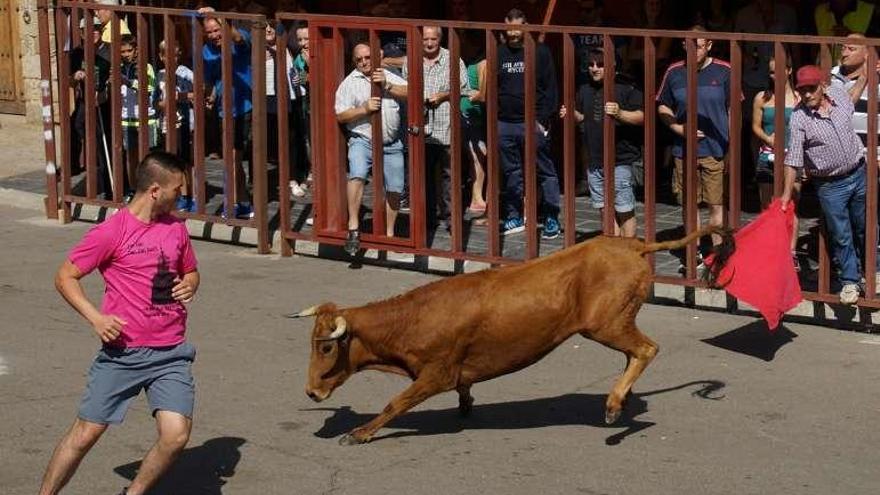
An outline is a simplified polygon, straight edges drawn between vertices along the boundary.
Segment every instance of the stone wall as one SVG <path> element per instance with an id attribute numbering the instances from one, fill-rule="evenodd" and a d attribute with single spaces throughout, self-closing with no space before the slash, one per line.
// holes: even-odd
<path id="1" fill-rule="evenodd" d="M 40 63 L 38 29 L 38 14 L 36 0 L 17 0 L 19 8 L 18 16 L 20 39 L 21 64 L 26 105 L 26 117 L 28 122 L 40 123 L 42 114 L 41 107 L 40 74 Z"/>

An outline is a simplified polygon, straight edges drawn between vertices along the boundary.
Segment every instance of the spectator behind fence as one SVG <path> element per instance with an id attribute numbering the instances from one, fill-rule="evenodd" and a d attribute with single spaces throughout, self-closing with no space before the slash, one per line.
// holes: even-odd
<path id="1" fill-rule="evenodd" d="M 604 66 L 604 49 L 594 47 L 588 54 L 589 60 L 590 82 L 581 86 L 578 91 L 574 115 L 577 122 L 583 123 L 583 143 L 588 151 L 589 161 L 587 165 L 589 186 L 592 207 L 604 212 L 605 205 L 609 203 L 604 196 L 604 155 L 603 124 L 605 115 L 611 116 L 614 120 L 616 131 L 614 182 L 615 195 L 613 201 L 615 213 L 614 235 L 632 237 L 636 236 L 635 199 L 633 188 L 633 163 L 641 158 L 642 126 L 644 122 L 643 95 L 628 75 L 608 73 Z M 614 82 L 614 101 L 604 101 L 604 85 L 606 78 Z M 562 105 L 559 117 L 566 117 L 567 109 Z"/>
<path id="2" fill-rule="evenodd" d="M 723 222 L 725 156 L 728 150 L 729 130 L 730 64 L 709 56 L 712 46 L 712 40 L 699 37 L 696 41 L 697 88 L 697 174 L 697 205 L 704 204 L 709 206 L 709 225 L 720 226 Z M 673 154 L 675 165 L 672 188 L 679 204 L 683 204 L 684 167 L 687 163 L 686 149 L 687 87 L 687 72 L 686 61 L 679 61 L 670 65 L 663 78 L 657 95 L 658 116 L 673 132 Z M 707 32 L 702 26 L 695 26 L 691 30 L 697 32 Z M 712 238 L 713 244 L 719 244 L 721 237 L 713 234 Z M 681 213 L 686 216 L 684 208 Z"/>
<path id="3" fill-rule="evenodd" d="M 373 113 L 381 111 L 384 178 L 386 209 L 386 235 L 392 238 L 399 207 L 399 198 L 404 186 L 404 157 L 400 129 L 401 121 L 398 101 L 405 101 L 407 94 L 407 85 L 405 80 L 382 68 L 381 59 L 374 66 L 371 60 L 371 50 L 369 44 L 359 43 L 353 48 L 352 57 L 355 67 L 338 86 L 335 98 L 335 110 L 338 122 L 345 125 L 348 135 L 348 152 L 349 170 L 347 188 L 348 216 L 348 233 L 344 248 L 351 255 L 356 254 L 360 245 L 359 216 L 365 184 L 372 165 L 372 134 L 371 117 Z M 382 97 L 372 95 L 373 83 L 381 86 Z"/>
<path id="4" fill-rule="evenodd" d="M 467 210 L 466 215 L 473 220 L 474 225 L 485 225 L 487 221 L 485 215 L 487 207 L 484 192 L 486 180 L 486 163 L 487 157 L 485 100 L 486 90 L 486 74 L 485 43 L 482 38 L 483 33 L 479 33 L 480 40 L 463 44 L 463 50 L 473 53 L 465 56 L 469 63 L 467 67 L 467 78 L 469 94 L 462 94 L 460 105 L 462 124 L 462 131 L 467 155 L 470 161 L 471 189 L 470 205 Z M 473 30 L 469 33 L 478 33 Z"/>
<path id="5" fill-rule="evenodd" d="M 251 34 L 245 29 L 234 28 L 230 29 L 232 68 L 232 100 L 231 104 L 234 129 L 233 158 L 235 173 L 234 189 L 237 201 L 233 206 L 232 217 L 248 219 L 254 215 L 246 187 L 243 159 L 251 156 L 252 140 L 252 79 Z M 203 49 L 205 84 L 213 87 L 213 95 L 209 96 L 208 103 L 217 107 L 220 118 L 224 119 L 222 64 L 221 49 L 224 33 L 226 29 L 225 22 L 222 18 L 206 17 L 203 23 L 206 40 Z M 215 10 L 210 7 L 199 8 L 199 13 L 209 15 Z M 224 181 L 226 185 L 224 191 L 227 195 L 231 193 L 229 181 L 233 178 L 227 177 Z M 228 217 L 225 201 L 221 215 Z"/>
<path id="6" fill-rule="evenodd" d="M 290 185 L 293 195 L 297 187 L 304 192 L 308 190 L 312 184 L 311 164 L 312 160 L 310 118 L 309 73 L 310 54 L 308 26 L 302 25 L 295 28 L 295 35 L 298 52 L 289 71 L 289 77 L 292 90 L 298 95 L 294 103 L 294 111 L 291 122 L 294 133 L 297 137 L 294 148 L 295 158 L 291 172 L 291 181 Z"/>
<path id="7" fill-rule="evenodd" d="M 536 43 L 536 67 L 525 67 L 523 42 L 525 33 L 514 27 L 526 23 L 525 14 L 517 9 L 511 9 L 504 18 L 509 27 L 498 49 L 497 81 L 498 87 L 498 123 L 499 151 L 504 179 L 503 205 L 505 216 L 501 231 L 506 235 L 525 231 L 523 208 L 525 148 L 525 132 L 533 132 L 536 141 L 537 157 L 537 177 L 541 202 L 538 215 L 543 219 L 542 237 L 549 240 L 558 237 L 560 233 L 558 218 L 560 210 L 560 197 L 558 177 L 551 155 L 551 121 L 558 109 L 558 98 L 555 68 L 550 50 L 542 43 Z M 525 122 L 525 94 L 524 77 L 526 69 L 536 71 L 536 122 Z"/>
<path id="8" fill-rule="evenodd" d="M 759 188 L 759 196 L 762 210 L 768 207 L 773 197 L 775 152 L 774 147 L 776 134 L 775 123 L 776 110 L 774 89 L 776 68 L 775 59 L 770 59 L 768 63 L 768 80 L 769 88 L 753 96 L 752 108 L 751 128 L 755 138 L 760 144 L 756 162 L 755 180 Z M 795 106 L 799 103 L 799 96 L 794 90 L 791 83 L 792 69 L 791 57 L 786 53 L 785 79 L 785 86 L 784 121 L 785 125 L 784 140 L 786 152 L 790 141 L 790 119 Z M 795 211 L 791 241 L 792 260 L 796 271 L 800 271 L 800 265 L 796 252 L 798 233 L 798 218 Z M 792 197 L 793 201 L 797 202 L 801 187 L 802 174 L 799 174 L 794 183 Z"/>
<path id="9" fill-rule="evenodd" d="M 111 22 L 112 16 L 112 11 L 107 9 L 99 9 L 101 8 L 95 10 L 95 14 L 100 20 L 102 25 L 101 36 L 102 41 L 106 43 L 111 43 L 112 39 L 112 26 Z M 119 20 L 118 20 L 120 35 L 128 35 L 132 34 L 130 29 L 126 21 L 122 16 L 125 14 L 119 12 Z M 102 5 L 111 5 L 115 6 L 120 4 L 119 0 L 95 0 L 95 3 Z"/>
<path id="10" fill-rule="evenodd" d="M 101 346 L 88 373 L 88 380 L 75 421 L 56 447 L 44 474 L 40 495 L 57 494 L 74 474 L 81 461 L 111 424 L 121 424 L 131 403 L 143 390 L 146 394 L 150 412 L 156 422 L 158 438 L 143 460 L 135 478 L 121 494 L 140 495 L 146 493 L 170 466 L 188 442 L 192 425 L 195 389 L 191 368 L 195 357 L 195 348 L 186 341 L 187 305 L 193 300 L 200 281 L 195 254 L 185 224 L 170 215 L 185 182 L 185 166 L 179 158 L 164 152 L 154 152 L 147 155 L 137 170 L 137 193 L 130 203 L 104 222 L 93 227 L 72 250 L 56 274 L 55 286 L 63 297 L 90 325 Z M 97 269 L 101 271 L 106 286 L 100 311 L 87 297 L 80 280 Z"/>
<path id="11" fill-rule="evenodd" d="M 852 122 L 855 131 L 861 139 L 863 146 L 867 146 L 868 104 L 868 96 L 867 79 L 869 70 L 879 71 L 880 67 L 869 68 L 867 59 L 869 47 L 861 44 L 853 43 L 841 45 L 841 51 L 840 64 L 831 69 L 831 85 L 842 87 L 847 91 L 854 106 Z M 856 40 L 865 40 L 865 36 L 860 34 L 851 34 L 847 37 Z M 878 86 L 878 96 L 880 96 L 880 86 Z M 880 116 L 877 121 L 880 123 Z"/>
<path id="12" fill-rule="evenodd" d="M 423 83 L 425 122 L 424 126 L 425 144 L 426 204 L 426 220 L 429 231 L 438 224 L 448 230 L 453 206 L 451 198 L 452 180 L 450 162 L 451 114 L 449 98 L 451 89 L 450 80 L 450 70 L 458 69 L 460 94 L 468 94 L 467 77 L 467 70 L 462 60 L 451 60 L 449 51 L 440 46 L 443 39 L 443 30 L 437 26 L 425 26 L 422 31 Z M 404 61 L 403 70 L 403 79 L 408 79 L 407 65 Z"/>
<path id="13" fill-rule="evenodd" d="M 95 77 L 96 101 L 99 105 L 96 126 L 97 132 L 98 180 L 100 193 L 111 192 L 106 177 L 109 148 L 105 148 L 101 143 L 107 143 L 109 139 L 105 134 L 103 123 L 105 119 L 109 124 L 109 115 L 104 115 L 109 106 L 102 100 L 106 99 L 106 84 L 109 77 L 110 62 L 109 57 L 109 46 L 101 42 L 101 20 L 94 16 L 90 24 L 82 17 L 79 25 L 84 43 L 93 42 L 96 48 L 95 65 Z M 81 157 L 86 138 L 85 77 L 86 79 L 84 44 L 69 51 L 70 70 L 70 85 L 68 96 L 70 104 L 71 138 L 69 144 L 72 175 L 77 175 L 85 169 L 84 157 Z"/>
<path id="14" fill-rule="evenodd" d="M 156 75 L 152 64 L 146 63 L 146 81 L 139 80 L 137 39 L 132 35 L 128 34 L 120 37 L 121 68 L 120 72 L 122 100 L 121 111 L 121 122 L 123 133 L 123 146 L 126 151 L 126 157 L 127 183 L 124 201 L 128 202 L 132 199 L 136 182 L 135 177 L 140 156 L 146 155 L 149 149 L 156 146 L 157 139 L 158 125 L 155 108 L 152 104 L 152 99 L 156 86 Z M 140 115 L 139 94 L 142 90 L 146 92 L 148 105 L 146 109 L 147 113 L 146 129 L 140 128 Z M 139 151 L 139 138 L 142 133 L 146 134 L 147 149 Z"/>
<path id="15" fill-rule="evenodd" d="M 293 65 L 293 56 L 287 47 L 280 47 L 277 43 L 277 34 L 275 26 L 268 24 L 265 29 L 266 50 L 265 65 L 266 94 L 267 134 L 267 159 L 273 163 L 278 163 L 280 155 L 280 147 L 278 120 L 278 97 L 280 81 L 278 80 L 276 67 L 277 59 L 281 56 L 285 58 L 285 66 L 289 72 Z M 298 97 L 296 90 L 291 85 L 288 92 L 287 105 L 288 118 L 292 117 L 294 99 Z M 296 137 L 290 132 L 291 128 L 286 128 L 287 136 L 287 150 L 293 150 Z M 301 197 L 305 195 L 305 191 L 300 188 L 298 184 L 291 184 L 291 192 L 294 197 Z M 283 32 L 284 26 L 279 24 L 277 28 Z"/>
<path id="16" fill-rule="evenodd" d="M 817 3 L 814 12 L 814 18 L 816 33 L 820 36 L 832 36 L 843 37 L 854 33 L 874 37 L 880 36 L 880 16 L 876 5 L 862 0 L 830 0 L 832 1 Z M 831 55 L 831 61 L 838 61 L 841 55 L 841 46 L 834 46 Z M 823 45 L 822 49 L 827 56 L 827 47 Z"/>
<path id="17" fill-rule="evenodd" d="M 860 258 L 864 260 L 866 199 L 866 170 L 863 149 L 852 125 L 853 104 L 848 93 L 842 87 L 826 85 L 824 72 L 818 66 L 808 65 L 797 70 L 796 89 L 802 99 L 793 112 L 791 120 L 791 137 L 789 152 L 786 156 L 785 186 L 781 199 L 784 210 L 791 202 L 797 171 L 802 168 L 814 186 L 824 215 L 829 244 L 841 287 L 839 299 L 842 304 L 855 304 L 859 298 L 861 277 Z"/>
<path id="18" fill-rule="evenodd" d="M 175 65 L 175 89 L 177 98 L 174 121 L 177 141 L 177 154 L 187 165 L 187 180 L 184 192 L 178 200 L 177 207 L 178 211 L 196 212 L 196 204 L 193 198 L 194 184 L 194 177 L 192 171 L 192 149 L 194 125 L 193 96 L 194 85 L 193 71 L 185 65 L 178 65 L 181 52 L 179 47 L 175 47 L 173 51 L 173 60 L 167 61 L 165 54 L 166 45 L 164 40 L 159 43 L 159 58 L 163 65 L 157 76 L 158 84 L 155 96 L 158 113 L 160 133 L 159 138 L 159 146 L 164 148 L 168 133 L 167 121 L 165 117 L 168 111 L 167 106 L 168 93 L 167 88 L 167 69 Z"/>

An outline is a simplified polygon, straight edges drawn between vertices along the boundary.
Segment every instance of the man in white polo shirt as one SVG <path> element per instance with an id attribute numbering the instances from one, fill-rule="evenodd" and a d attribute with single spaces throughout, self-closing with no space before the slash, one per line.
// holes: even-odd
<path id="1" fill-rule="evenodd" d="M 348 216 L 348 234 L 344 249 L 351 255 L 356 254 L 360 246 L 359 215 L 365 183 L 372 164 L 372 129 L 370 120 L 373 113 L 381 111 L 383 146 L 384 179 L 386 208 L 386 236 L 394 237 L 394 227 L 399 209 L 400 194 L 404 186 L 404 160 L 403 145 L 400 134 L 400 114 L 398 101 L 405 101 L 407 94 L 407 85 L 404 79 L 380 68 L 373 69 L 370 46 L 360 42 L 353 49 L 352 56 L 355 67 L 336 89 L 335 110 L 338 122 L 345 125 L 348 132 L 348 149 L 349 171 L 347 187 Z M 382 97 L 372 97 L 372 84 L 379 84 L 382 89 Z M 381 62 L 374 66 L 381 67 Z"/>

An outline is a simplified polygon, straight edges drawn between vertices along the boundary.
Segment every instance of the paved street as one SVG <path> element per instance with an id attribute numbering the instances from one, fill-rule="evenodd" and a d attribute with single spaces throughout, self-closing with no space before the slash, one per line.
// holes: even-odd
<path id="1" fill-rule="evenodd" d="M 578 337 L 566 342 L 534 367 L 473 387 L 476 404 L 472 418 L 459 419 L 455 393 L 436 396 L 382 430 L 371 445 L 339 447 L 338 436 L 373 417 L 407 382 L 402 378 L 374 372 L 358 374 L 324 403 L 314 404 L 303 393 L 308 363 L 309 321 L 283 319 L 282 314 L 327 300 L 348 306 L 386 297 L 435 279 L 429 275 L 371 267 L 352 271 L 345 263 L 300 257 L 257 256 L 248 248 L 197 241 L 203 287 L 192 307 L 190 338 L 199 350 L 195 368 L 198 390 L 195 425 L 190 446 L 155 494 L 471 494 L 475 493 L 700 494 L 875 494 L 879 485 L 880 398 L 874 387 L 880 380 L 880 339 L 872 335 L 791 324 L 770 335 L 753 318 L 674 307 L 645 306 L 638 323 L 661 347 L 659 356 L 635 387 L 636 394 L 619 426 L 602 425 L 604 397 L 624 362 L 621 355 Z M 64 226 L 45 220 L 42 211 L 0 206 L 0 238 L 5 254 L 0 261 L 0 305 L 3 314 L 0 368 L 0 485 L 3 495 L 33 494 L 57 439 L 72 420 L 97 342 L 85 324 L 55 293 L 51 276 L 69 248 L 90 225 L 80 222 Z M 142 397 L 130 410 L 125 424 L 112 428 L 88 456 L 65 494 L 114 494 L 132 478 L 155 433 Z M 95 275 L 85 285 L 96 301 L 103 287 Z"/>

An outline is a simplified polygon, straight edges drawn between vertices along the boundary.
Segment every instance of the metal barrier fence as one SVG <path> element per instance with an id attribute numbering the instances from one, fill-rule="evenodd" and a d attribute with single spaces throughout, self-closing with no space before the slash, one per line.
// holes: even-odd
<path id="1" fill-rule="evenodd" d="M 334 114 L 335 90 L 346 74 L 352 39 L 368 41 L 372 60 L 380 60 L 380 36 L 393 32 L 406 38 L 407 93 L 404 122 L 411 213 L 403 215 L 394 236 L 386 236 L 382 149 L 375 145 L 372 150 L 372 183 L 365 195 L 366 212 L 362 247 L 492 263 L 505 263 L 532 258 L 573 244 L 594 233 L 586 230 L 575 193 L 576 149 L 576 123 L 572 111 L 561 122 L 562 221 L 564 237 L 560 242 L 540 239 L 535 132 L 524 133 L 524 209 L 526 229 L 519 249 L 499 232 L 501 176 L 499 150 L 497 86 L 498 36 L 511 28 L 506 24 L 374 18 L 278 13 L 275 22 L 305 22 L 309 35 L 308 88 L 310 156 L 314 184 L 311 203 L 292 197 L 287 185 L 293 169 L 304 167 L 290 151 L 291 140 L 307 139 L 302 135 L 291 135 L 290 94 L 305 90 L 291 87 L 287 58 L 277 57 L 274 75 L 265 73 L 265 49 L 261 34 L 267 20 L 261 16 L 219 13 L 215 17 L 247 23 L 252 36 L 255 220 L 225 220 L 205 212 L 204 111 L 195 104 L 194 170 L 199 211 L 192 217 L 256 227 L 260 232 L 260 252 L 268 251 L 268 220 L 274 207 L 284 255 L 292 254 L 292 243 L 302 240 L 341 245 L 347 233 L 346 179 L 347 173 L 346 137 Z M 525 122 L 536 122 L 536 50 L 541 41 L 562 49 L 554 57 L 561 65 L 561 104 L 575 109 L 576 36 L 599 36 L 603 39 L 605 71 L 615 72 L 614 39 L 639 38 L 644 44 L 644 196 L 639 231 L 648 242 L 693 231 L 700 221 L 697 200 L 697 104 L 696 40 L 706 38 L 729 44 L 729 58 L 731 69 L 730 94 L 730 131 L 726 171 L 725 225 L 736 228 L 743 223 L 741 161 L 741 143 L 749 123 L 741 128 L 743 43 L 773 42 L 776 67 L 786 67 L 786 45 L 880 44 L 880 40 L 778 35 L 764 35 L 533 25 L 515 26 L 524 33 L 525 73 Z M 431 178 L 425 164 L 425 110 L 420 42 L 425 25 L 442 27 L 452 62 L 462 56 L 462 35 L 482 37 L 488 70 L 486 76 L 486 228 L 480 228 L 465 219 L 462 189 L 467 182 L 462 164 L 463 141 L 458 104 L 460 76 L 455 63 L 450 64 L 451 138 L 450 146 L 452 211 L 448 239 L 428 228 L 426 184 Z M 683 232 L 658 231 L 658 182 L 657 67 L 656 46 L 662 37 L 684 40 L 687 74 L 686 160 L 683 184 Z M 865 263 L 866 297 L 858 299 L 860 308 L 879 308 L 874 267 L 877 262 L 877 154 L 868 152 Z M 114 19 L 123 13 L 136 16 L 139 36 L 151 17 L 162 19 L 164 39 L 173 39 L 174 25 L 190 26 L 195 54 L 201 53 L 202 27 L 193 12 L 164 9 L 100 6 L 112 12 Z M 277 192 L 277 205 L 267 196 L 265 78 L 274 76 L 277 90 Z M 90 17 L 97 5 L 59 0 L 55 6 L 59 88 L 68 86 L 63 45 L 78 17 Z M 95 144 L 86 144 L 87 167 L 86 196 L 72 194 L 68 156 L 61 156 L 61 200 L 66 215 L 71 201 L 118 205 L 122 197 L 117 187 L 110 202 L 96 200 Z M 820 217 L 816 276 L 803 292 L 807 300 L 831 303 L 839 301 L 831 286 L 832 271 Z M 657 269 L 654 281 L 697 288 L 697 243 L 692 243 L 683 255 L 684 274 Z M 615 123 L 609 115 L 603 119 L 605 199 L 614 196 Z M 775 126 L 784 129 L 785 71 L 775 71 Z M 869 90 L 867 150 L 877 150 L 877 93 Z M 229 119 L 223 121 L 224 161 L 228 176 L 234 175 L 231 159 L 233 125 Z M 223 37 L 223 82 L 232 81 L 229 35 Z M 193 56 L 196 101 L 202 101 L 202 57 Z M 598 230 L 613 233 L 615 219 L 613 207 L 604 208 Z M 774 161 L 774 194 L 780 195 L 783 185 L 783 159 Z M 374 142 L 381 142 L 382 112 L 374 112 L 370 118 Z M 112 60 L 119 63 L 118 26 L 113 22 Z M 122 159 L 119 133 L 113 132 L 113 164 Z M 224 84 L 224 107 L 229 115 L 231 84 Z M 604 99 L 614 100 L 614 84 L 603 84 Z M 775 157 L 785 156 L 784 141 L 775 139 Z M 234 201 L 234 188 L 223 187 L 226 206 Z M 877 73 L 869 70 L 867 88 L 878 87 Z M 286 47 L 290 31 L 278 34 L 277 46 Z M 878 58 L 873 50 L 868 50 L 868 67 L 874 67 Z M 49 176 L 49 202 L 53 202 L 54 177 Z M 85 42 L 85 63 L 95 58 Z M 71 134 L 62 118 L 61 139 Z M 119 167 L 113 167 L 117 184 L 122 182 Z M 94 109 L 85 120 L 94 129 Z M 118 73 L 111 73 L 111 86 L 119 83 Z M 118 93 L 111 101 L 111 108 L 119 108 Z M 95 83 L 87 69 L 86 87 Z M 59 98 L 59 106 L 65 116 L 65 98 Z M 372 95 L 379 96 L 381 89 L 373 83 Z M 165 147 L 174 152 L 176 143 L 169 140 Z M 141 77 L 145 68 L 141 57 L 138 70 Z M 142 156 L 146 137 L 140 136 Z M 166 61 L 171 55 L 166 43 Z"/>

